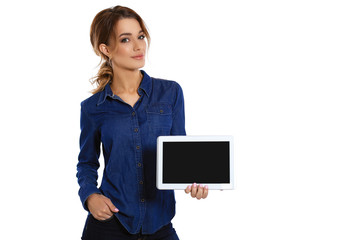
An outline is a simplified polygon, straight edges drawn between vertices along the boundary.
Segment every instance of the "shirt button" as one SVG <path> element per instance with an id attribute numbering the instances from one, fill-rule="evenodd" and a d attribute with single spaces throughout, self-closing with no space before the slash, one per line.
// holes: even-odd
<path id="1" fill-rule="evenodd" d="M 136 113 L 134 112 L 132 112 L 132 116 L 135 116 Z"/>
<path id="2" fill-rule="evenodd" d="M 141 199 L 141 202 L 145 202 L 145 199 Z"/>
<path id="3" fill-rule="evenodd" d="M 137 166 L 140 167 L 143 165 L 140 163 L 138 163 Z"/>
<path id="4" fill-rule="evenodd" d="M 136 149 L 139 150 L 140 148 L 140 146 L 136 146 Z"/>
<path id="5" fill-rule="evenodd" d="M 138 182 L 141 184 L 143 184 L 143 181 Z"/>
<path id="6" fill-rule="evenodd" d="M 161 109 L 160 112 L 161 113 L 165 112 Z"/>
<path id="7" fill-rule="evenodd" d="M 136 128 L 135 127 L 134 132 L 138 132 L 138 128 Z"/>

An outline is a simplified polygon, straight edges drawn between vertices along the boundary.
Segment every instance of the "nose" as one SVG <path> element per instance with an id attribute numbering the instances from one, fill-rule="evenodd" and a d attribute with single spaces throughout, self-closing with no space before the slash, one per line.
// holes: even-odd
<path id="1" fill-rule="evenodd" d="M 141 49 L 140 45 L 141 44 L 137 41 L 136 40 L 133 46 L 133 50 L 135 51 L 139 51 Z"/>

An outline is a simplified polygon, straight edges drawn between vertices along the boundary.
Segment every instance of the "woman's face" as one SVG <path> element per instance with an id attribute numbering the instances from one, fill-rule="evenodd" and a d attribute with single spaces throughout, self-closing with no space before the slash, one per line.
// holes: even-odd
<path id="1" fill-rule="evenodd" d="M 140 68 L 145 65 L 145 61 L 146 45 L 145 36 L 140 25 L 136 19 L 122 19 L 117 22 L 114 28 L 115 38 L 110 39 L 110 45 L 108 48 L 108 55 L 111 59 L 113 68 L 117 68 L 129 70 L 135 70 Z"/>

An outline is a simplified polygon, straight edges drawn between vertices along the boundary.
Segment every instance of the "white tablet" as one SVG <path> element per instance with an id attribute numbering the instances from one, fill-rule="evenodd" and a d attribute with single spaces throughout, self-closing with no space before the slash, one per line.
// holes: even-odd
<path id="1" fill-rule="evenodd" d="M 160 136 L 157 140 L 157 171 L 156 176 L 158 189 L 180 189 L 184 190 L 187 186 L 194 183 L 199 184 L 208 185 L 209 189 L 234 189 L 234 183 L 233 136 Z"/>

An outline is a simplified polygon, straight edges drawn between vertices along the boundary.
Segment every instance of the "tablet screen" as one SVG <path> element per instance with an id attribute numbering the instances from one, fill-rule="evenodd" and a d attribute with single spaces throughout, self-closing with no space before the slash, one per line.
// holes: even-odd
<path id="1" fill-rule="evenodd" d="M 226 141 L 214 141 L 192 142 L 163 142 L 163 183 L 184 183 L 191 184 L 195 182 L 198 183 L 212 183 L 217 184 L 226 183 L 230 183 L 230 144 Z"/>

